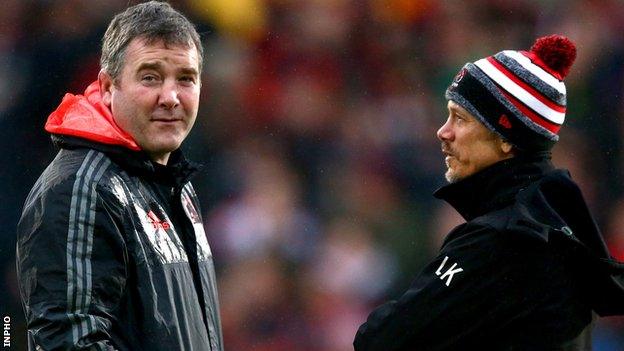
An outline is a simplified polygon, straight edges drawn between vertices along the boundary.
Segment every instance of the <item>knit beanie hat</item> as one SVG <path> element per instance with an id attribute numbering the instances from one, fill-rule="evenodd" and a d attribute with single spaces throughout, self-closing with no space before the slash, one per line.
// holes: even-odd
<path id="1" fill-rule="evenodd" d="M 489 129 L 493 131 L 520 150 L 529 152 L 549 150 L 558 140 L 558 132 L 565 119 L 566 105 L 566 89 L 562 80 L 568 73 L 576 57 L 576 47 L 567 37 L 556 35 L 538 38 L 529 52 L 507 50 L 465 65 L 456 76 L 446 92 L 446 99 L 456 102 L 477 118 Z"/>

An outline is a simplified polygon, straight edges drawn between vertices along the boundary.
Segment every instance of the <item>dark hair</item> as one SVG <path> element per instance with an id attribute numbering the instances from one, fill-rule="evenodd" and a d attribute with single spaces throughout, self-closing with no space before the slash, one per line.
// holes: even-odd
<path id="1" fill-rule="evenodd" d="M 102 52 L 100 62 L 102 70 L 110 74 L 113 79 L 119 75 L 123 66 L 126 48 L 133 39 L 140 38 L 145 39 L 147 43 L 162 41 L 167 45 L 182 45 L 190 47 L 194 45 L 197 50 L 199 58 L 199 70 L 201 71 L 203 59 L 203 48 L 198 34 L 193 24 L 183 15 L 174 9 L 167 2 L 149 1 L 128 8 L 123 12 L 116 15 L 110 23 L 102 40 Z"/>

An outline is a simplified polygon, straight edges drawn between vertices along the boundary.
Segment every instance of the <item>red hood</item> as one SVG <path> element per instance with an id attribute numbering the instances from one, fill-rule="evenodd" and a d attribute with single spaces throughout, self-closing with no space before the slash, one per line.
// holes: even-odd
<path id="1" fill-rule="evenodd" d="M 102 101 L 98 82 L 96 81 L 87 87 L 83 95 L 65 94 L 64 98 L 55 111 L 51 113 L 45 125 L 45 130 L 54 134 L 73 136 L 101 143 L 115 145 L 120 145 L 135 151 L 141 150 L 133 138 L 116 124 L 110 110 Z"/>

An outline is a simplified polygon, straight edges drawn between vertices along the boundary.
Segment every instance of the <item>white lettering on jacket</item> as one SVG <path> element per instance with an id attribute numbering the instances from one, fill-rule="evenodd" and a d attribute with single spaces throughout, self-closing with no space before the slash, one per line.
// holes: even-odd
<path id="1" fill-rule="evenodd" d="M 446 255 L 441 264 L 438 268 L 435 273 L 440 279 L 444 281 L 446 279 L 445 283 L 447 287 L 451 285 L 450 284 L 455 274 L 456 274 L 463 271 L 463 269 L 461 268 L 455 268 L 457 267 L 457 263 L 453 263 L 451 267 L 447 269 L 443 274 L 442 271 L 445 266 L 447 262 L 449 257 L 447 256 Z"/>

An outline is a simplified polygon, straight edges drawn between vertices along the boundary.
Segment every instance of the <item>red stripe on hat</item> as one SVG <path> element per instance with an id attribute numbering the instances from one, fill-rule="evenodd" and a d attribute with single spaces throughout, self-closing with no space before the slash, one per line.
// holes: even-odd
<path id="1" fill-rule="evenodd" d="M 556 78 L 560 81 L 564 80 L 560 73 L 555 71 L 549 67 L 536 55 L 532 52 L 522 51 L 520 51 L 520 53 L 527 57 L 535 64 Z"/>
<path id="2" fill-rule="evenodd" d="M 517 108 L 532 121 L 553 133 L 557 135 L 561 127 L 562 126 L 551 122 L 535 112 L 523 103 L 517 99 L 500 87 L 498 88 L 512 104 Z"/>
<path id="3" fill-rule="evenodd" d="M 566 107 L 560 105 L 552 101 L 516 76 L 513 72 L 510 71 L 493 57 L 490 56 L 486 59 L 493 65 L 502 73 L 525 90 L 538 100 L 557 112 L 564 113 L 566 112 Z"/>

